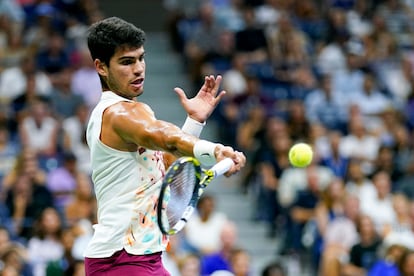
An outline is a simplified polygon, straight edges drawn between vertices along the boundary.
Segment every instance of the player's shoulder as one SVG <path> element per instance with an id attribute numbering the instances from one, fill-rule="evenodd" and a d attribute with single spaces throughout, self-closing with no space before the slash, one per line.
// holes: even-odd
<path id="1" fill-rule="evenodd" d="M 141 102 L 131 101 L 121 101 L 109 107 L 106 112 L 109 116 L 130 116 L 136 114 L 145 113 L 149 113 L 153 114 L 153 112 L 149 105 L 146 104 Z"/>

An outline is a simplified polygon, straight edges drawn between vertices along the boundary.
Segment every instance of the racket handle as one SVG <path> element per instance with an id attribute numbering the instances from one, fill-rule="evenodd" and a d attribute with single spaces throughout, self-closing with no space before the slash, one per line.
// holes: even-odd
<path id="1" fill-rule="evenodd" d="M 185 225 L 192 215 L 195 209 L 193 206 L 187 206 L 187 207 L 184 212 L 181 218 L 173 228 L 170 232 L 175 234 L 183 229 Z"/>
<path id="2" fill-rule="evenodd" d="M 230 158 L 226 158 L 224 159 L 213 166 L 211 169 L 214 173 L 216 177 L 217 176 L 225 174 L 232 166 L 234 164 L 232 159 Z"/>

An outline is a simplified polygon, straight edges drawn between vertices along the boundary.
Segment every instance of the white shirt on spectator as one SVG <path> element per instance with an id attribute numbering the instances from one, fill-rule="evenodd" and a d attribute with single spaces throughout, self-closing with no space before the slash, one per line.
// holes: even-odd
<path id="1" fill-rule="evenodd" d="M 349 181 L 346 183 L 345 188 L 348 194 L 350 194 L 355 196 L 359 199 L 361 206 L 367 200 L 374 197 L 376 194 L 376 189 L 374 185 L 369 179 L 365 179 L 362 184 L 356 184 L 355 182 Z"/>
<path id="2" fill-rule="evenodd" d="M 4 70 L 0 75 L 0 98 L 7 103 L 11 102 L 15 98 L 23 94 L 26 88 L 27 81 L 26 77 L 22 71 L 19 67 L 14 67 Z M 35 76 L 36 90 L 39 95 L 46 96 L 50 94 L 52 86 L 50 80 L 46 74 L 42 72 L 37 72 Z"/>
<path id="3" fill-rule="evenodd" d="M 278 195 L 280 204 L 285 207 L 287 207 L 291 205 L 295 199 L 298 191 L 304 190 L 307 186 L 307 169 L 299 168 L 289 168 L 284 170 L 280 178 L 279 185 L 279 190 Z M 334 177 L 332 170 L 326 167 L 320 166 L 316 166 L 314 169 L 316 170 L 316 174 L 318 177 L 318 184 L 321 191 L 327 187 Z"/>
<path id="4" fill-rule="evenodd" d="M 207 249 L 210 252 L 216 252 L 220 250 L 221 246 L 220 236 L 223 227 L 227 220 L 227 216 L 223 213 L 219 212 L 213 212 L 207 221 L 203 222 L 197 213 L 192 216 L 189 220 L 185 228 L 185 236 L 189 244 L 198 250 L 202 251 Z"/>
<path id="5" fill-rule="evenodd" d="M 361 201 L 361 212 L 367 215 L 372 219 L 377 230 L 380 234 L 383 230 L 386 225 L 396 224 L 396 217 L 394 209 L 393 210 L 392 196 L 388 196 L 382 199 L 378 198 L 376 193 L 375 196 L 370 198 L 365 198 L 364 201 Z"/>
<path id="6" fill-rule="evenodd" d="M 57 122 L 54 118 L 50 117 L 44 118 L 41 125 L 37 126 L 35 120 L 31 117 L 26 117 L 22 122 L 22 128 L 27 135 L 28 139 L 28 146 L 36 151 L 40 151 L 45 150 L 50 146 L 51 141 L 55 141 L 56 140 L 51 138 L 56 134 L 56 128 L 58 127 Z"/>

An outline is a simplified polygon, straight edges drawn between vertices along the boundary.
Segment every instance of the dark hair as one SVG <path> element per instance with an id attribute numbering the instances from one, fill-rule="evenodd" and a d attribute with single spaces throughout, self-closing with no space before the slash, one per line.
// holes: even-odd
<path id="1" fill-rule="evenodd" d="M 144 45 L 146 38 L 145 32 L 132 24 L 118 17 L 109 17 L 93 24 L 89 27 L 87 39 L 88 47 L 93 60 L 98 59 L 109 67 L 109 62 L 117 49 L 121 47 L 132 48 L 138 48 Z"/>
<path id="2" fill-rule="evenodd" d="M 275 261 L 268 264 L 264 267 L 261 273 L 262 276 L 271 276 L 276 275 L 281 276 L 285 276 L 286 274 L 285 268 L 283 266 L 280 262 Z"/>

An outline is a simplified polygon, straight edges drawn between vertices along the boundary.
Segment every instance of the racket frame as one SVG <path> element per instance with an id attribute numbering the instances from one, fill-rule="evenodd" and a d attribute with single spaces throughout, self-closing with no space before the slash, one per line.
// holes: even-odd
<path id="1" fill-rule="evenodd" d="M 200 180 L 202 171 L 200 163 L 198 160 L 192 157 L 182 157 L 174 161 L 171 165 L 167 171 L 161 186 L 157 209 L 157 219 L 158 225 L 161 231 L 165 235 L 173 235 L 180 231 L 184 227 L 186 223 L 193 213 L 199 198 L 201 196 L 200 189 Z M 164 228 L 163 218 L 166 214 L 166 211 L 163 207 L 163 200 L 165 193 L 167 189 L 173 181 L 173 177 L 180 166 L 186 163 L 190 163 L 194 166 L 196 179 L 196 182 L 193 189 L 191 198 L 186 207 L 179 221 L 169 229 Z"/>

